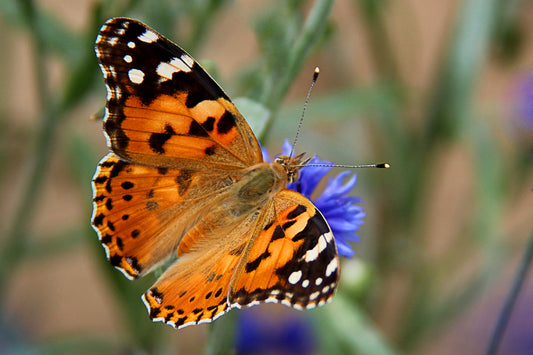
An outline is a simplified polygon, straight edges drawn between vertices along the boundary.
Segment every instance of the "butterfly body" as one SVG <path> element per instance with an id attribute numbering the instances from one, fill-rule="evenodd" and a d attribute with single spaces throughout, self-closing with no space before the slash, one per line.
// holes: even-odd
<path id="1" fill-rule="evenodd" d="M 339 275 L 339 264 L 334 238 L 327 223 L 311 201 L 286 186 L 297 178 L 303 157 L 280 157 L 271 163 L 264 162 L 259 144 L 249 126 L 227 96 L 206 72 L 183 50 L 140 22 L 122 17 L 106 21 L 97 38 L 96 51 L 108 91 L 104 128 L 111 152 L 100 161 L 93 180 L 93 213 L 92 222 L 111 264 L 131 279 L 143 276 L 174 255 L 178 257 L 143 297 L 152 319 L 165 322 L 177 328 L 212 321 L 232 308 L 246 307 L 262 302 L 278 302 L 298 309 L 318 307 L 330 300 L 335 290 Z"/>

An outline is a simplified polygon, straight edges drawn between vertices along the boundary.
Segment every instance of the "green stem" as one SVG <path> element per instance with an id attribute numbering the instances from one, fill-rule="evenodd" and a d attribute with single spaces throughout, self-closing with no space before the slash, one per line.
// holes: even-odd
<path id="1" fill-rule="evenodd" d="M 400 82 L 400 78 L 398 66 L 385 25 L 383 15 L 386 6 L 391 4 L 387 2 L 371 0 L 358 0 L 359 6 L 364 15 L 362 16 L 369 39 L 370 52 L 372 56 L 373 60 L 376 64 L 377 71 L 381 77 L 392 82 Z"/>
<path id="2" fill-rule="evenodd" d="M 267 139 L 269 134 L 275 117 L 278 110 L 291 85 L 299 73 L 311 51 L 313 46 L 324 32 L 326 27 L 327 21 L 330 15 L 334 0 L 317 0 L 311 9 L 305 23 L 301 34 L 294 44 L 293 49 L 289 54 L 287 61 L 288 63 L 286 73 L 279 78 L 276 78 L 276 85 L 269 88 L 269 92 L 265 96 L 262 103 L 271 110 L 271 115 L 267 122 L 264 130 L 259 139 L 263 144 Z"/>
<path id="3" fill-rule="evenodd" d="M 531 234 L 517 273 L 513 282 L 511 289 L 508 294 L 500 314 L 494 330 L 487 350 L 485 354 L 488 355 L 494 355 L 496 354 L 502 339 L 509 322 L 512 312 L 520 291 L 526 278 L 530 266 L 533 259 L 533 234 Z"/>
<path id="4" fill-rule="evenodd" d="M 207 342 L 204 352 L 205 355 L 227 355 L 236 353 L 233 349 L 235 342 L 236 324 L 238 320 L 238 316 L 237 311 L 234 310 L 225 315 L 214 323 L 210 324 Z"/>

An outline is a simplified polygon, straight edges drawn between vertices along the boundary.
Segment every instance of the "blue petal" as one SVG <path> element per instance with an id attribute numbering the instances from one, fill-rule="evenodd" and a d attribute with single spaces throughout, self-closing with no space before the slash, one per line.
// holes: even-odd
<path id="1" fill-rule="evenodd" d="M 354 252 L 349 244 L 341 238 L 335 238 L 337 247 L 338 254 L 345 257 L 351 257 L 354 253 Z"/>
<path id="2" fill-rule="evenodd" d="M 269 158 L 268 150 L 264 147 L 261 146 L 262 156 L 263 156 L 263 160 L 269 163 L 271 163 L 270 156 Z"/>

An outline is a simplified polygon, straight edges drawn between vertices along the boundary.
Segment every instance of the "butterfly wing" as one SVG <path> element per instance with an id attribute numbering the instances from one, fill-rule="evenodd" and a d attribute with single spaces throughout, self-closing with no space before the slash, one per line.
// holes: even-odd
<path id="1" fill-rule="evenodd" d="M 339 276 L 339 262 L 335 242 L 330 228 L 322 215 L 308 199 L 294 190 L 284 189 L 276 196 L 264 213 L 262 227 L 251 240 L 248 253 L 241 260 L 234 275 L 228 299 L 232 307 L 246 307 L 262 302 L 278 302 L 297 309 L 312 308 L 319 306 L 330 300 L 336 288 Z"/>
<path id="2" fill-rule="evenodd" d="M 235 219 L 223 230 L 218 230 L 219 242 L 211 241 L 208 250 L 200 247 L 190 250 L 169 267 L 156 283 L 143 297 L 153 321 L 162 321 L 177 328 L 212 321 L 234 307 L 247 307 L 263 302 L 278 302 L 299 309 L 317 307 L 330 300 L 336 288 L 339 275 L 339 266 L 336 248 L 331 230 L 320 213 L 310 201 L 296 191 L 284 189 L 258 213 L 251 213 L 239 220 Z M 208 228 L 211 223 L 206 223 L 204 230 L 199 230 L 198 234 L 209 234 Z"/>
<path id="3" fill-rule="evenodd" d="M 130 161 L 159 167 L 190 168 L 205 170 L 230 170 L 249 166 L 262 161 L 262 154 L 258 143 L 249 126 L 227 96 L 209 75 L 183 50 L 142 23 L 127 18 L 114 18 L 107 21 L 102 27 L 97 38 L 95 50 L 104 76 L 108 94 L 104 122 L 104 129 L 111 149 L 119 156 Z"/>
<path id="4" fill-rule="evenodd" d="M 111 263 L 131 279 L 141 276 L 166 259 L 175 252 L 184 234 L 193 227 L 210 206 L 218 204 L 220 200 L 228 197 L 230 187 L 233 183 L 231 176 L 226 173 L 205 173 L 184 169 L 159 168 L 127 162 L 111 152 L 100 161 L 93 180 L 93 212 L 92 223 Z"/>
<path id="5" fill-rule="evenodd" d="M 239 219 L 235 219 L 217 232 L 209 242 L 208 248 L 194 247 L 186 253 L 181 255 L 179 259 L 169 267 L 149 291 L 143 295 L 143 300 L 149 311 L 150 317 L 155 321 L 161 321 L 173 326 L 178 329 L 189 325 L 209 322 L 219 317 L 231 308 L 227 300 L 232 277 L 253 232 L 261 219 L 259 214 L 249 214 Z M 210 234 L 209 229 L 210 222 L 199 227 L 196 233 L 201 234 Z"/>
<path id="6" fill-rule="evenodd" d="M 223 193 L 243 168 L 262 161 L 262 155 L 257 141 L 248 125 L 226 95 L 207 73 L 183 50 L 140 22 L 123 18 L 115 18 L 107 21 L 102 27 L 96 41 L 96 52 L 104 76 L 108 94 L 104 122 L 104 131 L 113 152 L 102 159 L 93 179 L 93 224 L 112 264 L 130 278 L 141 276 L 163 261 L 175 251 L 183 236 L 201 217 L 203 211 L 228 196 Z"/>

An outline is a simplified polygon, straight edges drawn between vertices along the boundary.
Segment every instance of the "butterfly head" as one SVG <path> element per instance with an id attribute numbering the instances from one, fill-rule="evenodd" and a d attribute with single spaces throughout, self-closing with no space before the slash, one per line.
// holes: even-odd
<path id="1" fill-rule="evenodd" d="M 287 175 L 288 183 L 292 183 L 298 180 L 300 168 L 305 165 L 309 162 L 310 158 L 304 159 L 305 153 L 302 153 L 294 157 L 292 157 L 285 155 L 281 155 L 275 158 L 274 162 L 280 164 L 284 169 Z"/>

